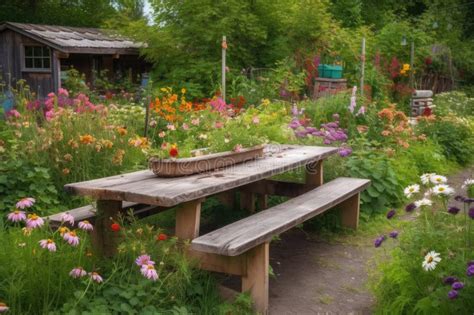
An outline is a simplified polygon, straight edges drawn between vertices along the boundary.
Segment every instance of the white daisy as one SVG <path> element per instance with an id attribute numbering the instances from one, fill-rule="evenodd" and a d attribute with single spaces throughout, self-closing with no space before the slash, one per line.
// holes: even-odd
<path id="1" fill-rule="evenodd" d="M 418 193 L 420 190 L 420 186 L 417 184 L 407 186 L 404 190 L 404 193 L 407 198 L 409 198 L 414 194 Z"/>
<path id="2" fill-rule="evenodd" d="M 436 174 L 434 173 L 426 173 L 420 176 L 420 177 L 422 184 L 426 185 L 430 183 L 430 179 L 432 176 L 436 176 Z"/>
<path id="3" fill-rule="evenodd" d="M 464 189 L 468 187 L 469 186 L 470 186 L 474 185 L 474 179 L 466 179 L 463 184 L 462 187 Z"/>
<path id="4" fill-rule="evenodd" d="M 435 252 L 436 251 L 431 251 L 426 255 L 422 264 L 422 266 L 426 271 L 430 271 L 435 269 L 437 264 L 441 261 L 441 259 L 440 254 Z"/>
<path id="5" fill-rule="evenodd" d="M 445 184 L 447 182 L 447 178 L 445 176 L 437 175 L 433 175 L 435 176 L 431 176 L 430 179 L 431 182 L 436 185 L 439 184 Z"/>
<path id="6" fill-rule="evenodd" d="M 451 195 L 454 193 L 454 189 L 449 186 L 444 184 L 440 184 L 433 187 L 433 193 L 436 195 L 442 195 L 446 196 Z"/>
<path id="7" fill-rule="evenodd" d="M 424 206 L 430 206 L 432 205 L 432 201 L 426 198 L 424 198 L 422 199 L 414 202 L 414 203 L 417 208 Z"/>

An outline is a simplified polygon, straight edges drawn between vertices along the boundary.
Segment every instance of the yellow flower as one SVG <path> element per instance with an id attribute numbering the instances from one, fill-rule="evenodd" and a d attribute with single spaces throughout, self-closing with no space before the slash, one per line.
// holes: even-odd
<path id="1" fill-rule="evenodd" d="M 60 227 L 59 230 L 60 235 L 62 236 L 66 233 L 70 231 L 67 227 Z"/>
<path id="2" fill-rule="evenodd" d="M 264 106 L 266 106 L 270 104 L 270 100 L 268 99 L 263 99 L 261 104 Z"/>
<path id="3" fill-rule="evenodd" d="M 410 65 L 408 64 L 403 64 L 403 68 L 402 69 L 406 71 L 409 71 L 410 69 Z"/>
<path id="4" fill-rule="evenodd" d="M 185 94 L 186 93 L 186 89 L 184 88 L 182 88 L 181 91 L 182 94 Z"/>
<path id="5" fill-rule="evenodd" d="M 27 227 L 23 227 L 25 228 L 22 228 L 23 234 L 25 236 L 30 236 L 32 232 L 32 229 Z"/>

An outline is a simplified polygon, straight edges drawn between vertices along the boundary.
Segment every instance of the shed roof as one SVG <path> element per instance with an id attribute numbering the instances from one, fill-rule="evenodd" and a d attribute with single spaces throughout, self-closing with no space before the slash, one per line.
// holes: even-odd
<path id="1" fill-rule="evenodd" d="M 94 28 L 87 28 L 63 26 L 56 26 L 7 22 L 0 25 L 0 31 L 7 29 L 13 30 L 44 44 L 66 53 L 82 53 L 105 54 L 138 54 L 138 48 L 144 47 L 144 43 L 138 43 L 117 34 L 112 31 Z"/>

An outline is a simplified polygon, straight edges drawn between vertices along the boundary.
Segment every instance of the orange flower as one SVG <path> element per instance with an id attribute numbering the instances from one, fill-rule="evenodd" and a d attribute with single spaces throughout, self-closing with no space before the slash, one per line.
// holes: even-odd
<path id="1" fill-rule="evenodd" d="M 95 142 L 95 138 L 91 135 L 89 134 L 84 135 L 79 137 L 81 143 L 86 144 L 91 144 Z"/>
<path id="2" fill-rule="evenodd" d="M 125 151 L 121 149 L 117 150 L 117 151 L 112 159 L 112 163 L 115 165 L 122 165 L 123 158 L 125 154 Z"/>
<path id="3" fill-rule="evenodd" d="M 389 132 L 391 131 L 385 130 L 381 132 L 381 135 L 385 137 L 390 135 L 393 133 Z"/>
<path id="4" fill-rule="evenodd" d="M 68 175 L 70 173 L 70 169 L 66 168 L 65 167 L 62 171 L 62 172 L 64 175 Z"/>
<path id="5" fill-rule="evenodd" d="M 378 113 L 378 116 L 381 118 L 385 118 L 389 120 L 390 121 L 392 121 L 394 117 L 392 109 L 386 108 L 382 110 Z"/>
<path id="6" fill-rule="evenodd" d="M 117 127 L 117 131 L 119 134 L 119 135 L 123 136 L 127 134 L 127 130 L 126 127 Z"/>
<path id="7" fill-rule="evenodd" d="M 71 140 L 68 141 L 68 145 L 69 145 L 74 149 L 78 148 L 79 146 L 77 142 L 71 139 Z"/>
<path id="8" fill-rule="evenodd" d="M 137 138 L 129 140 L 129 145 L 136 147 L 145 148 L 147 148 L 149 144 L 148 139 L 145 137 L 137 137 Z"/>

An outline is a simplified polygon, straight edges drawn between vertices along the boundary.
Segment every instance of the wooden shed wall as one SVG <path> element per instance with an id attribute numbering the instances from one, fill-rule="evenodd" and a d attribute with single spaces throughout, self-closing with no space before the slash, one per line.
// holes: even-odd
<path id="1" fill-rule="evenodd" d="M 46 96 L 49 92 L 54 91 L 52 72 L 43 72 L 23 71 L 22 66 L 23 59 L 22 46 L 25 45 L 42 45 L 42 44 L 20 34 L 7 29 L 7 30 L 0 32 L 0 73 L 2 80 L 14 86 L 19 79 L 24 79 L 30 87 L 33 92 L 37 93 L 41 96 Z M 53 56 L 53 50 L 51 50 L 51 56 Z M 51 64 L 53 65 L 53 60 L 51 60 Z"/>

